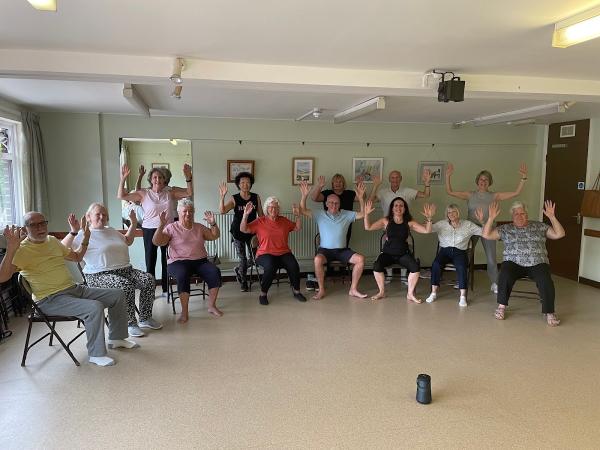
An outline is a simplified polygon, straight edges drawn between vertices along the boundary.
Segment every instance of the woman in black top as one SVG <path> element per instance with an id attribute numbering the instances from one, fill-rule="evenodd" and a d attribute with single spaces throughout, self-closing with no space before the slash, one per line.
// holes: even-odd
<path id="1" fill-rule="evenodd" d="M 247 172 L 241 172 L 235 178 L 235 184 L 240 192 L 233 195 L 229 201 L 225 204 L 225 197 L 228 191 L 227 182 L 221 182 L 219 188 L 220 194 L 219 211 L 222 215 L 233 209 L 234 213 L 234 218 L 230 228 L 232 237 L 232 241 L 240 259 L 240 263 L 234 270 L 242 292 L 248 291 L 247 274 L 248 262 L 246 250 L 251 251 L 250 244 L 253 235 L 241 232 L 240 225 L 246 203 L 253 203 L 253 209 L 248 218 L 248 223 L 256 219 L 257 214 L 262 217 L 263 213 L 260 197 L 255 193 L 249 192 L 254 182 L 254 176 Z"/>
<path id="2" fill-rule="evenodd" d="M 413 220 L 405 201 L 401 197 L 397 197 L 391 202 L 387 217 L 382 218 L 371 224 L 369 218 L 369 214 L 374 211 L 373 203 L 370 199 L 366 204 L 364 223 L 365 230 L 370 231 L 385 229 L 386 233 L 386 241 L 380 254 L 374 264 L 373 273 L 380 291 L 370 299 L 377 300 L 385 297 L 385 267 L 398 263 L 409 270 L 407 300 L 417 303 L 423 302 L 415 296 L 415 289 L 419 276 L 420 268 L 418 263 L 410 252 L 407 241 L 411 230 L 425 234 L 431 232 L 432 218 L 435 213 L 435 205 L 425 203 L 422 213 L 426 219 L 424 226 Z"/>

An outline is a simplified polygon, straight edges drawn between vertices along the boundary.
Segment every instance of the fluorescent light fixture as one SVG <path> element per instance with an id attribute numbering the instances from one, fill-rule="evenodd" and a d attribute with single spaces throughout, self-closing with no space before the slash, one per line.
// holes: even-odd
<path id="1" fill-rule="evenodd" d="M 131 105 L 145 116 L 150 117 L 149 107 L 141 97 L 135 88 L 134 85 L 126 83 L 123 87 L 123 95 L 125 99 L 129 101 Z"/>
<path id="2" fill-rule="evenodd" d="M 552 47 L 564 48 L 596 38 L 600 37 L 600 7 L 596 7 L 556 23 L 552 43 Z"/>
<path id="3" fill-rule="evenodd" d="M 357 118 L 375 111 L 385 109 L 385 97 L 382 96 L 371 99 L 354 106 L 334 115 L 334 123 L 337 124 L 346 122 Z"/>
<path id="4" fill-rule="evenodd" d="M 317 107 L 315 107 L 309 111 L 294 120 L 297 121 L 301 121 L 306 118 L 310 116 L 311 116 L 315 119 L 319 119 L 322 113 L 322 109 Z"/>
<path id="5" fill-rule="evenodd" d="M 473 125 L 478 126 L 500 123 L 503 123 L 520 121 L 557 113 L 564 113 L 568 108 L 569 104 L 560 102 L 561 103 L 555 103 L 527 108 L 519 110 L 481 117 L 473 119 L 470 121 Z"/>
<path id="6" fill-rule="evenodd" d="M 171 97 L 177 99 L 177 100 L 181 99 L 182 85 L 176 85 L 173 90 L 171 94 Z"/>
<path id="7" fill-rule="evenodd" d="M 529 119 L 525 119 L 513 121 L 506 122 L 506 125 L 513 126 L 518 126 L 527 125 L 536 124 L 536 120 L 535 118 L 531 118 Z"/>
<path id="8" fill-rule="evenodd" d="M 57 9 L 57 5 L 56 0 L 27 0 L 35 9 L 43 11 L 51 11 L 55 12 Z"/>
<path id="9" fill-rule="evenodd" d="M 182 84 L 183 80 L 181 74 L 185 67 L 185 63 L 183 58 L 176 58 L 174 62 L 172 74 L 169 78 L 172 82 L 178 85 Z"/>

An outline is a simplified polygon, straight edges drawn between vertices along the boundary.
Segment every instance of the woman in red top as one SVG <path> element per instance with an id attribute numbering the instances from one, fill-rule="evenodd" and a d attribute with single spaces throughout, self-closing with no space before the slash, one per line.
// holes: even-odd
<path id="1" fill-rule="evenodd" d="M 276 197 L 268 197 L 265 202 L 263 208 L 265 215 L 256 219 L 249 224 L 247 222 L 248 217 L 254 207 L 251 202 L 247 203 L 243 213 L 240 228 L 241 232 L 256 234 L 259 244 L 256 256 L 256 261 L 263 269 L 264 273 L 261 279 L 261 290 L 259 301 L 261 305 L 269 305 L 267 293 L 279 268 L 283 268 L 287 271 L 293 291 L 293 295 L 298 301 L 305 302 L 306 298 L 300 291 L 300 271 L 298 263 L 288 245 L 288 236 L 290 231 L 298 231 L 302 228 L 297 204 L 293 206 L 293 214 L 295 218 L 295 223 L 285 217 L 279 215 L 280 209 L 279 202 Z"/>

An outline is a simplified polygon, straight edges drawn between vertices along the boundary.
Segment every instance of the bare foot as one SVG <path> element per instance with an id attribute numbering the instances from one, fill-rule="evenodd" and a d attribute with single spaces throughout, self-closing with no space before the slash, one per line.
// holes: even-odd
<path id="1" fill-rule="evenodd" d="M 547 324 L 550 326 L 554 327 L 559 325 L 560 323 L 560 321 L 554 313 L 549 313 L 551 314 L 546 314 Z"/>
<path id="2" fill-rule="evenodd" d="M 219 317 L 223 316 L 223 312 L 221 311 L 215 306 L 216 307 L 212 307 L 208 308 L 208 312 L 215 317 Z"/>
<path id="3" fill-rule="evenodd" d="M 324 289 L 322 289 L 315 293 L 315 295 L 311 297 L 313 298 L 311 299 L 315 300 L 319 300 L 324 298 L 325 297 L 325 293 Z"/>
<path id="4" fill-rule="evenodd" d="M 407 296 L 407 301 L 412 302 L 419 304 L 423 302 L 423 300 L 415 297 L 416 296 Z"/>
<path id="5" fill-rule="evenodd" d="M 364 294 L 360 292 L 357 290 L 350 290 L 348 294 L 350 296 L 363 299 L 368 297 L 367 294 Z"/>
<path id="6" fill-rule="evenodd" d="M 385 298 L 386 296 L 385 292 L 378 292 L 377 294 L 372 296 L 371 299 L 372 300 L 377 300 Z"/>
<path id="7" fill-rule="evenodd" d="M 177 322 L 181 324 L 186 323 L 189 319 L 188 315 L 186 314 L 184 315 L 183 313 L 178 317 Z"/>

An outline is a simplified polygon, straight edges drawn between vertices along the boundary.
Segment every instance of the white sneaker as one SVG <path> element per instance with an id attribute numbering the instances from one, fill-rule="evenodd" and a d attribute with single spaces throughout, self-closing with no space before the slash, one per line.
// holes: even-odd
<path id="1" fill-rule="evenodd" d="M 129 336 L 134 337 L 141 337 L 145 336 L 145 334 L 140 328 L 138 325 L 129 325 L 128 328 L 128 332 Z"/>
<path id="2" fill-rule="evenodd" d="M 89 362 L 96 365 L 104 367 L 105 366 L 111 366 L 116 364 L 115 360 L 111 358 L 106 356 L 101 356 L 103 357 L 89 357 Z"/>
<path id="3" fill-rule="evenodd" d="M 118 340 L 108 340 L 108 349 L 123 348 L 130 349 L 134 348 L 138 348 L 141 346 L 134 341 L 133 341 L 128 338 L 124 338 L 126 339 Z"/>
<path id="4" fill-rule="evenodd" d="M 429 303 L 431 303 L 435 301 L 437 297 L 438 296 L 434 293 L 432 293 L 426 298 L 426 302 Z"/>
<path id="5" fill-rule="evenodd" d="M 459 302 L 459 306 L 464 307 L 466 307 L 468 304 L 465 296 L 460 296 Z"/>
<path id="6" fill-rule="evenodd" d="M 492 283 L 491 286 L 490 290 L 495 294 L 499 293 L 498 292 L 498 287 L 496 283 Z"/>

